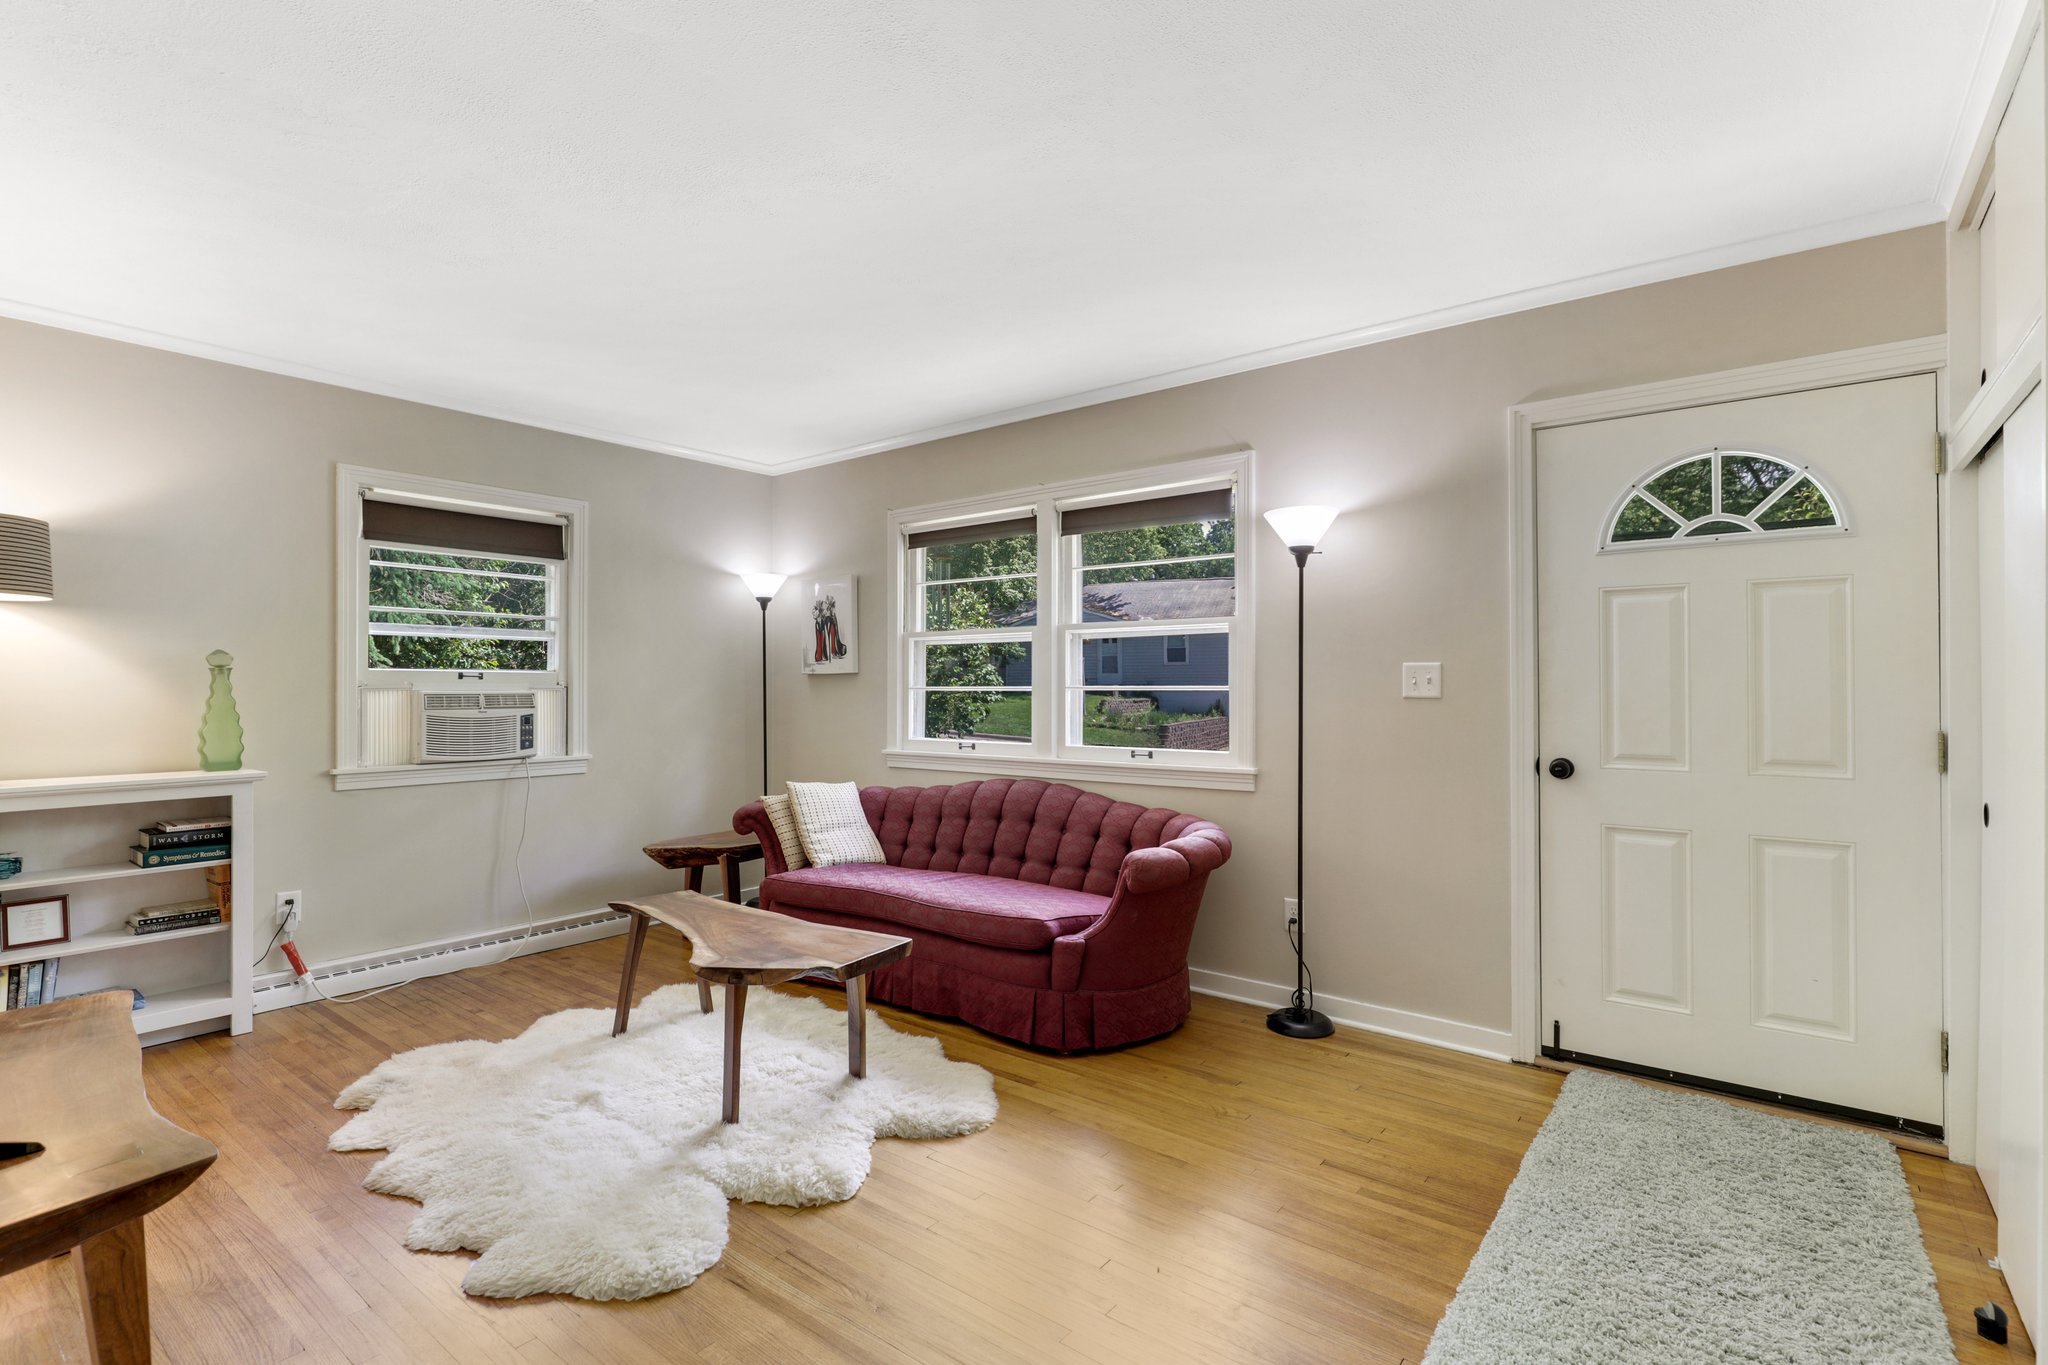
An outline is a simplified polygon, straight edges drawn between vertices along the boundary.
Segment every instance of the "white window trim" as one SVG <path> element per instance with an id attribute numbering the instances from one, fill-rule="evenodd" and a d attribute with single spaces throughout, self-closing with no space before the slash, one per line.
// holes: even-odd
<path id="1" fill-rule="evenodd" d="M 1255 565 L 1258 538 L 1247 533 L 1256 503 L 1253 481 L 1254 453 L 1246 449 L 1235 454 L 1038 486 L 980 498 L 892 510 L 888 516 L 891 573 L 886 764 L 894 768 L 1227 790 L 1255 789 Z M 1034 690 L 1030 743 L 966 751 L 912 737 L 910 671 L 912 598 L 910 532 L 1028 514 L 1038 517 L 1041 610 L 1031 633 L 1034 675 L 1053 684 Z M 1233 481 L 1237 517 L 1236 616 L 1195 621 L 1081 624 L 1063 620 L 1080 568 L 1064 554 L 1057 526 L 1060 508 L 1123 500 L 1186 485 L 1213 484 Z M 1150 761 L 1087 751 L 1064 741 L 1068 648 L 1085 636 L 1176 634 L 1221 627 L 1230 633 L 1232 749 L 1223 763 L 1206 751 L 1154 750 Z M 1058 592 L 1044 591 L 1056 580 Z"/>
<path id="2" fill-rule="evenodd" d="M 331 775 L 336 790 L 503 780 L 586 772 L 591 758 L 587 751 L 587 502 L 353 465 L 336 465 L 336 755 Z M 568 519 L 567 556 L 558 570 L 557 604 L 564 619 L 559 623 L 556 673 L 565 692 L 564 755 L 506 762 L 371 766 L 360 763 L 361 688 L 364 684 L 362 628 L 368 617 L 367 586 L 357 571 L 361 525 L 360 500 L 371 490 L 402 495 L 553 515 Z M 398 684 L 441 675 L 393 669 L 384 680 Z M 503 673 L 492 678 L 529 680 L 542 675 Z"/>

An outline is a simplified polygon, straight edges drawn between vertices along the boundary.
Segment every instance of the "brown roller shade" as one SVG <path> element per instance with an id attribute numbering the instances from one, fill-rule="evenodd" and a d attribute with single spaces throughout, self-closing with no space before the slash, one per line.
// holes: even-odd
<path id="1" fill-rule="evenodd" d="M 1229 488 L 1213 489 L 1061 510 L 1060 534 L 1064 536 L 1090 532 L 1135 530 L 1158 526 L 1211 521 L 1230 517 L 1232 513 L 1232 494 Z"/>
<path id="2" fill-rule="evenodd" d="M 906 539 L 907 547 L 913 550 L 1009 538 L 1022 535 L 1037 535 L 1036 517 L 1024 516 L 1004 520 L 978 523 L 941 529 L 911 532 Z"/>
<path id="3" fill-rule="evenodd" d="M 362 532 L 364 539 L 511 559 L 565 561 L 565 523 L 558 521 L 534 521 L 459 510 L 366 498 L 362 504 Z"/>

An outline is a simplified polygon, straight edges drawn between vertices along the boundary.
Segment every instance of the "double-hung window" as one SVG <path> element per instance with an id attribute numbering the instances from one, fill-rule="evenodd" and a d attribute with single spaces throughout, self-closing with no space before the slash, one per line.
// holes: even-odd
<path id="1" fill-rule="evenodd" d="M 338 477 L 339 651 L 336 786 L 342 789 L 583 770 L 581 686 L 580 551 L 586 505 L 568 500 L 345 466 Z M 531 710 L 534 756 L 505 761 L 423 762 L 418 741 L 428 708 L 465 708 L 474 697 L 476 705 Z"/>
<path id="2" fill-rule="evenodd" d="M 1237 531 L 1249 494 L 1249 454 L 890 514 L 890 533 L 899 557 L 889 761 L 897 765 L 1245 788 L 1254 780 L 1249 723 L 1251 640 L 1249 558 L 1238 555 Z"/>

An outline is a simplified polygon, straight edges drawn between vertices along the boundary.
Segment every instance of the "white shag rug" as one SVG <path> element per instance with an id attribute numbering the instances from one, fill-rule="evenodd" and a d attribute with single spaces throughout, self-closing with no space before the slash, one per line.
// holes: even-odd
<path id="1" fill-rule="evenodd" d="M 462 1282 L 466 1293 L 500 1299 L 552 1292 L 596 1300 L 639 1298 L 686 1286 L 719 1259 L 728 1239 L 727 1199 L 797 1206 L 844 1201 L 860 1190 L 877 1137 L 938 1138 L 979 1131 L 998 1111 L 992 1078 L 984 1068 L 947 1059 L 936 1039 L 904 1034 L 869 1016 L 867 1078 L 848 1077 L 845 1015 L 816 1000 L 753 989 L 745 1011 L 740 1123 L 721 1124 L 723 1010 L 700 1014 L 694 984 L 660 988 L 636 1005 L 627 1034 L 611 1038 L 612 1009 L 576 1009 L 545 1016 L 513 1040 L 432 1045 L 395 1055 L 341 1092 L 336 1108 L 362 1110 L 328 1140 L 332 1151 L 386 1150 L 364 1180 L 365 1188 L 421 1202 L 405 1243 L 414 1250 L 481 1252 Z"/>
<path id="2" fill-rule="evenodd" d="M 1423 1365 L 1951 1365 L 1955 1359 L 1908 1187 L 1896 1151 L 1882 1137 L 1745 1109 L 1710 1097 L 1674 1093 L 1583 1070 L 1569 1076 L 1431 1342 Z"/>

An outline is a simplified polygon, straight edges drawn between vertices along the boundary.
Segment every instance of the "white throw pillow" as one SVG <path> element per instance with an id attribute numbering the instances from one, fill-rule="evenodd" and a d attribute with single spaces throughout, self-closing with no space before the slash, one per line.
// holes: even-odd
<path id="1" fill-rule="evenodd" d="M 764 795 L 761 799 L 780 846 L 786 870 L 795 870 L 809 865 L 801 840 L 790 797 L 786 794 Z"/>
<path id="2" fill-rule="evenodd" d="M 861 808 L 858 788 L 854 783 L 790 782 L 788 788 L 801 845 L 811 865 L 823 868 L 843 864 L 886 862 L 885 855 Z"/>

